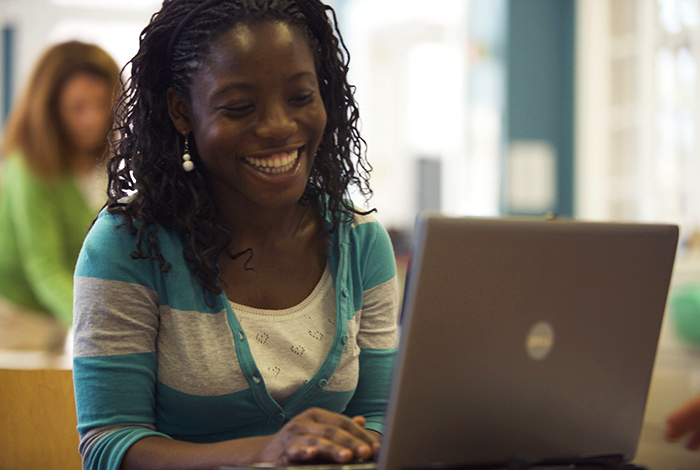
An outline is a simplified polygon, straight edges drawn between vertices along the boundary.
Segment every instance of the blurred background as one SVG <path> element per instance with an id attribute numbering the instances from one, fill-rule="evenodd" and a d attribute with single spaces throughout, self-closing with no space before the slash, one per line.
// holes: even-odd
<path id="1" fill-rule="evenodd" d="M 374 167 L 371 181 L 374 197 L 367 203 L 359 196 L 355 203 L 378 209 L 377 218 L 392 232 L 400 261 L 408 248 L 415 215 L 419 210 L 437 210 L 453 215 L 502 216 L 555 214 L 589 220 L 668 222 L 681 225 L 681 240 L 671 293 L 690 297 L 691 312 L 700 281 L 700 98 L 700 0 L 332 0 L 351 57 L 351 81 L 356 85 L 369 161 Z M 0 129 L 36 58 L 51 44 L 72 38 L 99 44 L 123 66 L 136 52 L 140 32 L 160 5 L 160 0 L 0 0 Z M 700 467 L 700 456 L 662 442 L 663 417 L 686 399 L 700 393 L 700 315 L 682 317 L 666 315 L 638 459 L 655 470 Z"/>

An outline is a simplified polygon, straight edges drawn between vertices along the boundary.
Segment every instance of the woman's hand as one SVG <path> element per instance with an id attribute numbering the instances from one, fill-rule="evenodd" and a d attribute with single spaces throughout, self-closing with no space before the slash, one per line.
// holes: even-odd
<path id="1" fill-rule="evenodd" d="M 312 408 L 303 412 L 284 425 L 282 429 L 276 433 L 262 451 L 259 460 L 264 462 L 289 463 L 320 459 L 343 463 L 359 460 L 365 460 L 375 458 L 380 448 L 379 434 L 364 428 L 365 418 L 360 416 L 352 418 L 326 410 L 317 408 Z"/>
<path id="2" fill-rule="evenodd" d="M 666 438 L 672 441 L 676 441 L 686 434 L 691 434 L 690 440 L 686 443 L 686 447 L 691 450 L 696 450 L 700 449 L 700 397 L 697 397 L 684 405 L 667 417 L 667 423 Z"/>

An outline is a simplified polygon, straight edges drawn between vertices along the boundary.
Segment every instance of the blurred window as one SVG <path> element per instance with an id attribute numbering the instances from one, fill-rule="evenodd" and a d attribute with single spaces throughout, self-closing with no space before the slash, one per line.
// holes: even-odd
<path id="1" fill-rule="evenodd" d="M 675 223 L 681 226 L 682 247 L 700 228 L 700 149 L 698 145 L 698 133 L 700 122 L 700 105 L 698 93 L 698 61 L 700 57 L 700 0 L 607 0 L 603 2 L 579 2 L 578 94 L 577 167 L 578 176 L 577 215 L 583 218 Z"/>
<path id="2" fill-rule="evenodd" d="M 344 0 L 338 9 L 343 34 L 351 54 L 350 80 L 356 86 L 362 124 L 362 134 L 368 145 L 368 158 L 373 167 L 371 184 L 374 194 L 368 205 L 379 210 L 378 218 L 389 228 L 411 229 L 418 209 L 434 209 L 457 215 L 497 215 L 499 208 L 500 163 L 503 113 L 504 69 L 497 45 L 504 41 L 506 12 L 506 0 Z M 363 198 L 354 196 L 356 204 L 364 205 Z"/>

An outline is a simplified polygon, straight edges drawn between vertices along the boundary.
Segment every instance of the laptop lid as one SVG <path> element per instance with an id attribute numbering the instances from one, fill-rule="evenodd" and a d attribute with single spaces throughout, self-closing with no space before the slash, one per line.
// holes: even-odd
<path id="1" fill-rule="evenodd" d="M 417 219 L 412 263 L 404 298 L 400 343 L 379 466 L 382 470 L 509 461 L 514 458 L 529 461 L 617 454 L 631 460 L 636 451 L 678 239 L 678 227 L 667 225 L 592 223 L 558 220 L 451 218 L 425 214 Z"/>

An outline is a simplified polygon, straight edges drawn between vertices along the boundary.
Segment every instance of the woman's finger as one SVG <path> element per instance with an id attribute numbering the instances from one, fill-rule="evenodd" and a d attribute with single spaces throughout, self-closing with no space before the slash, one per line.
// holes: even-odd
<path id="1" fill-rule="evenodd" d="M 700 397 L 698 397 L 678 409 L 668 416 L 667 421 L 667 426 L 666 437 L 671 440 L 675 440 L 689 432 L 700 431 Z"/>
<path id="2" fill-rule="evenodd" d="M 312 435 L 307 435 L 303 436 L 299 436 L 295 443 L 289 446 L 286 453 L 287 459 L 291 462 L 296 462 L 309 460 L 317 458 L 343 463 L 349 462 L 356 457 L 351 449 L 330 440 Z"/>
<path id="3" fill-rule="evenodd" d="M 312 460 L 318 457 L 318 449 L 314 446 L 305 445 L 299 444 L 291 444 L 285 451 L 285 463 L 289 463 Z"/>
<path id="4" fill-rule="evenodd" d="M 350 418 L 344 415 L 321 409 L 314 408 L 309 410 L 310 416 L 318 423 L 334 425 L 342 429 L 353 436 L 360 439 L 372 447 L 379 444 L 379 441 L 375 435 L 364 428 L 365 421 L 364 417 L 358 416 L 359 417 Z M 362 421 L 361 425 L 356 422 L 357 418 Z"/>
<path id="5" fill-rule="evenodd" d="M 373 444 L 349 432 L 345 429 L 333 423 L 325 422 L 320 422 L 313 420 L 300 420 L 296 422 L 290 422 L 288 426 L 290 432 L 297 436 L 294 440 L 294 442 L 318 447 L 319 443 L 323 444 L 322 452 L 327 449 L 329 443 L 338 449 L 344 449 L 350 452 L 350 458 L 366 459 L 372 457 L 373 453 Z M 299 440 L 300 437 L 307 440 Z"/>
<path id="6" fill-rule="evenodd" d="M 362 416 L 356 416 L 351 418 L 353 422 L 359 426 L 359 427 L 364 428 L 366 424 L 366 419 Z"/>
<path id="7" fill-rule="evenodd" d="M 686 448 L 693 451 L 700 449 L 700 431 L 698 431 L 693 434 L 691 438 L 686 444 Z"/>

